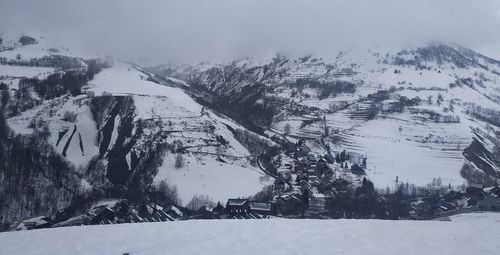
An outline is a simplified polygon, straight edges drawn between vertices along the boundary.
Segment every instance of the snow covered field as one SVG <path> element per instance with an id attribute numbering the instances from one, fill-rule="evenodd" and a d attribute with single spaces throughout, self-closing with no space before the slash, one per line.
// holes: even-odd
<path id="1" fill-rule="evenodd" d="M 30 67 L 18 66 L 0 65 L 0 75 L 6 76 L 17 77 L 34 77 L 44 73 L 50 73 L 54 72 L 54 68 L 42 67 Z"/>
<path id="2" fill-rule="evenodd" d="M 420 254 L 451 254 L 455 255 L 488 254 L 500 254 L 500 244 L 497 239 L 500 234 L 500 213 L 475 213 L 454 216 L 451 221 L 424 221 L 338 220 L 287 220 L 283 219 L 261 220 L 205 220 L 158 223 L 130 224 L 63 228 L 4 233 L 0 233 L 0 253 L 16 255 L 23 254 L 131 254 L 283 254 Z"/>
<path id="3" fill-rule="evenodd" d="M 208 195 L 215 203 L 220 202 L 223 204 L 230 198 L 246 197 L 254 195 L 266 185 L 272 184 L 271 178 L 267 178 L 264 182 L 259 179 L 265 176 L 261 171 L 242 160 L 239 161 L 245 166 L 238 165 L 237 162 L 230 164 L 219 162 L 208 156 L 197 158 L 191 155 L 185 155 L 185 166 L 179 170 L 174 167 L 174 154 L 168 154 L 164 159 L 164 163 L 159 169 L 158 173 L 155 178 L 155 182 L 166 180 L 171 185 L 177 187 L 182 204 L 185 205 L 196 195 Z"/>

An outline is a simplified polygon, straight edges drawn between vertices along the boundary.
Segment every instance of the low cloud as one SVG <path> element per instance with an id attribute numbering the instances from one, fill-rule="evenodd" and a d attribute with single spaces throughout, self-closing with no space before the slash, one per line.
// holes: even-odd
<path id="1" fill-rule="evenodd" d="M 359 0 L 355 1 L 333 0 L 153 0 L 144 1 L 136 0 L 105 1 L 91 0 L 83 1 L 61 0 L 0 0 L 0 31 L 38 32 L 55 41 L 90 52 L 98 52 L 115 55 L 120 58 L 148 63 L 173 62 L 190 62 L 204 60 L 226 60 L 246 56 L 261 56 L 280 52 L 292 55 L 315 54 L 327 56 L 336 54 L 338 50 L 358 45 L 405 43 L 430 40 L 449 41 L 464 45 L 496 58 L 500 59 L 500 3 L 496 0 L 444 0 Z"/>

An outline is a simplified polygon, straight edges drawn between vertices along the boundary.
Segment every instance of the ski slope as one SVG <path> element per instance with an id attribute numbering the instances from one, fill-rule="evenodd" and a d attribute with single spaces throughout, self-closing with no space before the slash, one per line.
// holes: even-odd
<path id="1" fill-rule="evenodd" d="M 191 254 L 295 254 L 328 255 L 333 254 L 356 255 L 362 254 L 385 255 L 401 254 L 416 255 L 441 255 L 445 254 L 462 255 L 500 254 L 500 243 L 497 238 L 500 234 L 500 213 L 476 213 L 455 216 L 449 221 L 424 221 L 340 220 L 288 220 L 282 219 L 260 220 L 200 220 L 172 222 L 75 227 L 15 232 L 0 233 L 1 254 L 19 255 L 98 254 L 124 254 L 143 255 L 166 254 L 186 255 Z"/>

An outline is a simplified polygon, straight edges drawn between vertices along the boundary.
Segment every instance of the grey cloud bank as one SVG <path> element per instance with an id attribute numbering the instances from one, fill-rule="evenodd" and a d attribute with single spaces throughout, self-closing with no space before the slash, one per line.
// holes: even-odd
<path id="1" fill-rule="evenodd" d="M 0 0 L 0 31 L 33 32 L 41 33 L 51 40 L 87 51 L 109 54 L 125 59 L 147 63 L 176 62 L 190 62 L 204 60 L 226 60 L 247 56 L 262 56 L 280 52 L 291 55 L 316 54 L 324 56 L 334 55 L 341 49 L 348 47 L 378 44 L 401 43 L 430 40 L 449 41 L 463 45 L 500 60 L 500 1 L 494 0 L 410 0 L 360 0 L 356 1 L 324 0 L 152 0 L 145 1 L 133 0 L 110 1 L 36 0 L 18 0 L 14 1 Z"/>

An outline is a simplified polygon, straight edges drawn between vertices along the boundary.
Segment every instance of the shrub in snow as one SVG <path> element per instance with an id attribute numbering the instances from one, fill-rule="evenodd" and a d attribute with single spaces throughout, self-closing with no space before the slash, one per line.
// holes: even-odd
<path id="1" fill-rule="evenodd" d="M 195 195 L 191 200 L 185 207 L 189 209 L 195 211 L 205 206 L 205 207 L 210 208 L 214 208 L 216 205 L 216 203 L 211 200 L 207 195 Z"/>
<path id="2" fill-rule="evenodd" d="M 158 185 L 154 185 L 153 184 L 152 189 L 149 193 L 150 196 L 153 201 L 158 204 L 162 206 L 166 206 L 174 204 L 175 205 L 180 205 L 181 203 L 177 189 L 176 185 L 172 186 L 165 180 L 162 180 Z"/>
<path id="3" fill-rule="evenodd" d="M 176 168 L 180 168 L 184 166 L 184 161 L 183 157 L 181 153 L 179 153 L 176 155 L 175 162 L 175 166 Z"/>
<path id="4" fill-rule="evenodd" d="M 70 122 L 75 122 L 76 120 L 77 114 L 73 112 L 67 111 L 66 111 L 63 116 L 62 120 Z"/>
<path id="5" fill-rule="evenodd" d="M 95 92 L 93 91 L 87 91 L 87 93 L 86 93 L 88 98 L 94 98 L 95 96 Z"/>
<path id="6" fill-rule="evenodd" d="M 34 44 L 36 43 L 36 39 L 32 37 L 28 36 L 21 36 L 19 40 L 19 43 L 22 43 L 20 44 L 24 46 L 27 45 Z"/>
<path id="7" fill-rule="evenodd" d="M 254 196 L 250 197 L 250 200 L 260 202 L 267 202 L 273 199 L 274 195 L 273 185 L 266 185 L 268 186 L 264 186 L 262 190 L 255 194 Z"/>
<path id="8" fill-rule="evenodd" d="M 291 126 L 288 122 L 284 127 L 284 131 L 286 135 L 290 134 L 291 132 Z"/>

